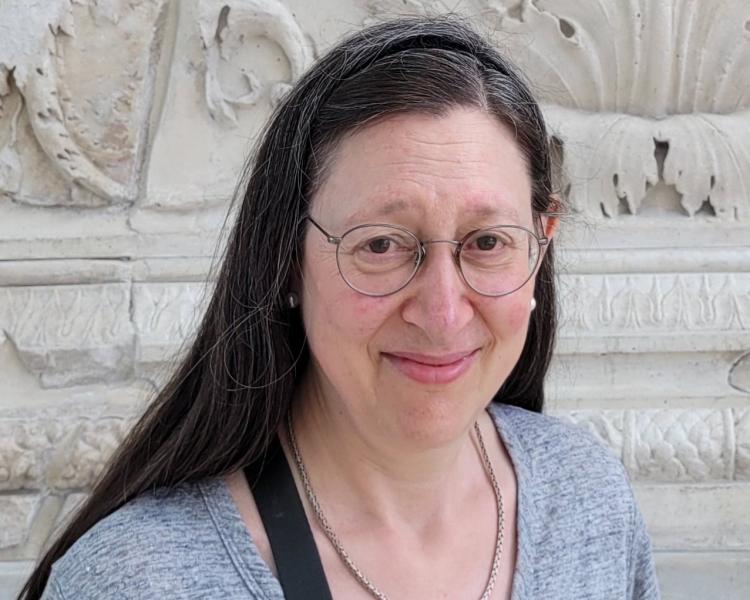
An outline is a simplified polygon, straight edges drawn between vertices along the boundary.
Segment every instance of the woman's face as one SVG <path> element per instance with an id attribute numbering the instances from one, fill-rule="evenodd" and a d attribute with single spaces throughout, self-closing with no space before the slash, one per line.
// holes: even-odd
<path id="1" fill-rule="evenodd" d="M 458 437 L 490 401 L 519 358 L 527 333 L 534 280 L 506 297 L 485 297 L 469 288 L 458 273 L 451 244 L 427 245 L 427 258 L 413 280 L 403 289 L 386 297 L 369 297 L 349 288 L 337 270 L 336 247 L 311 225 L 305 238 L 301 296 L 303 317 L 312 357 L 309 374 L 326 408 L 361 428 L 377 428 L 380 435 L 405 436 L 427 447 Z M 476 109 L 455 108 L 441 118 L 417 113 L 389 117 L 348 136 L 337 146 L 324 182 L 312 201 L 311 216 L 332 235 L 339 236 L 357 224 L 390 223 L 410 229 L 422 240 L 460 240 L 468 231 L 487 226 L 515 223 L 535 232 L 531 208 L 531 188 L 526 163 L 514 139 L 514 132 L 496 119 Z M 550 218 L 546 232 L 551 235 L 554 224 Z"/>

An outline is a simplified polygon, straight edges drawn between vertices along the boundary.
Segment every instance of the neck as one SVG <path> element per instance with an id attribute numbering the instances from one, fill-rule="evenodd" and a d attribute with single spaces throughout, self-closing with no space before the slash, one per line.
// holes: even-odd
<path id="1" fill-rule="evenodd" d="M 313 488 L 321 503 L 340 513 L 355 506 L 359 516 L 388 528 L 399 529 L 406 523 L 413 528 L 432 527 L 436 523 L 461 514 L 460 506 L 465 506 L 466 498 L 487 486 L 486 475 L 473 438 L 473 421 L 454 438 L 437 445 L 428 445 L 407 436 L 396 436 L 379 431 L 375 424 L 362 422 L 349 412 L 334 408 L 319 386 L 311 382 L 301 387 L 293 413 L 293 428 L 302 460 L 305 464 Z"/>

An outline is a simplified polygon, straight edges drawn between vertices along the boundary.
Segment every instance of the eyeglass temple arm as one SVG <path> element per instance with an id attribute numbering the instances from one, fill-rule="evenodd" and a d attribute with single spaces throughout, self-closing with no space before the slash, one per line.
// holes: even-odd
<path id="1" fill-rule="evenodd" d="M 308 220 L 326 237 L 328 242 L 332 244 L 337 244 L 341 242 L 342 237 L 337 237 L 332 235 L 328 232 L 311 217 L 309 215 L 302 218 Z"/>

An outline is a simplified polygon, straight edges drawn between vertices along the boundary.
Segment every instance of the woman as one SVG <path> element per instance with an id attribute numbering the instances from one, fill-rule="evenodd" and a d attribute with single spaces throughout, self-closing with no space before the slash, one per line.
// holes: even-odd
<path id="1" fill-rule="evenodd" d="M 337 45 L 299 81 L 274 114 L 254 161 L 212 300 L 188 356 L 113 459 L 86 504 L 42 560 L 25 587 L 25 598 L 476 598 L 658 598 L 649 540 L 621 464 L 585 434 L 540 413 L 556 324 L 552 242 L 559 208 L 551 193 L 549 148 L 541 112 L 520 77 L 491 46 L 456 19 L 412 18 L 371 26 Z"/>

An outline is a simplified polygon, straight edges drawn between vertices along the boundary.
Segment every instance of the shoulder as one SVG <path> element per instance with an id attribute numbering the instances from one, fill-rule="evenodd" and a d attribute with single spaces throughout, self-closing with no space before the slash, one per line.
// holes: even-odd
<path id="1" fill-rule="evenodd" d="M 115 557 L 129 562 L 141 560 L 145 556 L 161 552 L 171 543 L 193 535 L 210 524 L 206 522 L 205 507 L 197 484 L 186 484 L 170 489 L 158 489 L 141 495 L 127 503 L 100 521 L 84 534 L 71 548 L 69 552 L 71 559 L 84 560 L 94 560 L 106 553 L 108 557 Z"/>
<path id="2" fill-rule="evenodd" d="M 582 478 L 613 478 L 627 486 L 627 477 L 621 461 L 610 448 L 586 429 L 560 417 L 532 412 L 518 407 L 505 405 L 492 405 L 490 412 L 505 442 L 511 446 L 510 450 L 516 463 L 520 462 L 533 474 L 539 477 L 547 477 L 552 476 Z"/>
<path id="3" fill-rule="evenodd" d="M 512 458 L 519 483 L 519 521 L 521 529 L 521 554 L 529 564 L 534 564 L 536 597 L 558 597 L 561 589 L 569 590 L 569 597 L 592 598 L 659 598 L 649 537 L 624 467 L 619 457 L 588 430 L 562 418 L 535 413 L 517 407 L 494 405 L 490 412 Z"/>
<path id="4" fill-rule="evenodd" d="M 74 598 L 141 597 L 179 597 L 179 590 L 191 589 L 197 591 L 209 583 L 196 571 L 195 564 L 227 563 L 223 544 L 204 502 L 200 484 L 184 484 L 170 489 L 159 489 L 142 495 L 127 503 L 92 527 L 53 565 L 52 576 L 53 583 Z"/>
<path id="5" fill-rule="evenodd" d="M 552 529 L 568 529 L 572 534 L 588 527 L 590 531 L 602 527 L 618 531 L 628 537 L 634 528 L 637 505 L 626 471 L 619 457 L 586 429 L 558 417 L 530 412 L 520 408 L 501 405 L 492 409 L 491 413 L 511 455 L 527 512 L 524 516 Z"/>

